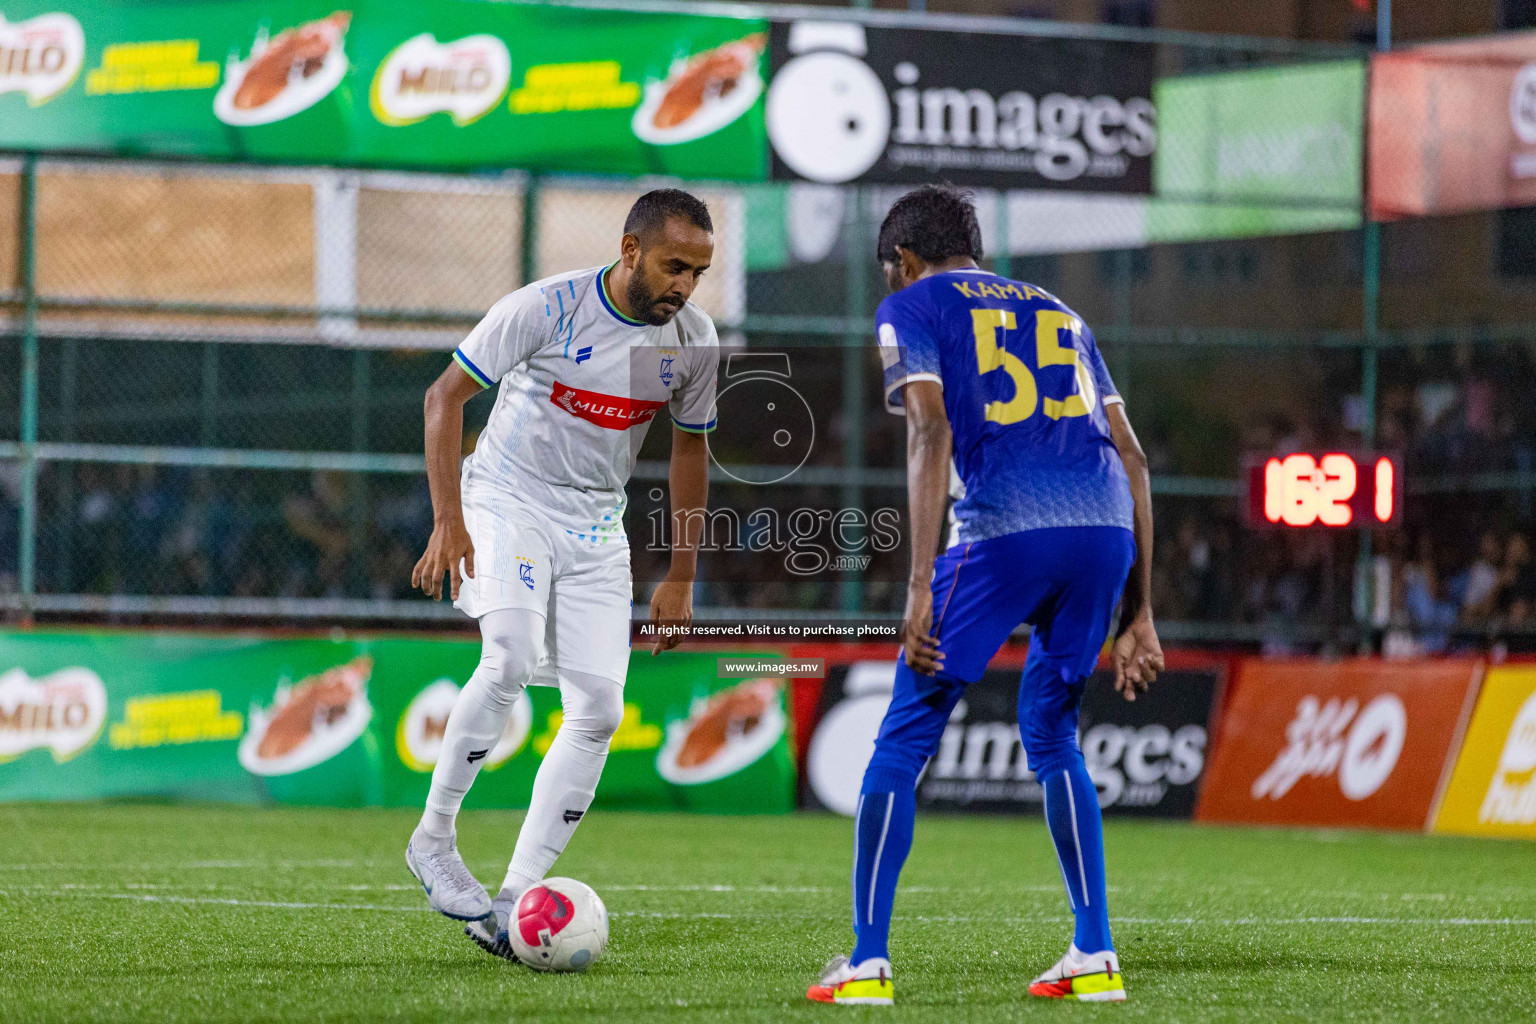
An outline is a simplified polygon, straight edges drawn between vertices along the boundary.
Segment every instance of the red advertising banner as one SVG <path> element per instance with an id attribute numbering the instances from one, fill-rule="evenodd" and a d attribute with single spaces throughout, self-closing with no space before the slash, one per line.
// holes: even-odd
<path id="1" fill-rule="evenodd" d="M 1418 46 L 1373 57 L 1371 69 L 1368 164 L 1370 214 L 1379 220 L 1536 204 L 1536 30 L 1463 41 Z"/>
<path id="2" fill-rule="evenodd" d="M 1307 660 L 1272 661 L 1245 659 L 1228 690 L 1196 815 L 1197 820 L 1247 823 L 1369 827 L 1405 830 L 1426 829 L 1474 695 L 1480 665 L 1470 661 L 1398 663 L 1366 658 L 1334 663 Z"/>

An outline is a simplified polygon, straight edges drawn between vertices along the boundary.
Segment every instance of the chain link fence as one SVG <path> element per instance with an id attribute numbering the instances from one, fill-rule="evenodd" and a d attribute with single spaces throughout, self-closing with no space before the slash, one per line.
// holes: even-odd
<path id="1" fill-rule="evenodd" d="M 422 465 L 422 395 L 465 333 L 498 297 L 539 276 L 613 260 L 629 203 L 661 180 L 536 177 L 521 173 L 468 176 L 18 157 L 0 163 L 0 283 L 0 421 L 0 600 L 11 615 L 462 625 L 453 610 L 410 593 L 409 573 L 430 532 L 431 512 Z M 1151 198 L 1036 191 L 977 194 L 990 268 L 1058 293 L 1094 327 L 1152 461 L 1158 530 L 1157 606 L 1173 639 L 1300 649 L 1382 633 L 1416 649 L 1514 641 L 1528 633 L 1536 595 L 1530 551 L 1536 444 L 1529 384 L 1536 376 L 1536 265 L 1519 210 L 1362 227 L 1356 150 L 1351 194 L 1202 194 L 1202 161 L 1281 162 L 1339 153 L 1260 133 L 1237 147 L 1159 149 L 1161 192 Z M 808 463 L 774 492 L 784 505 L 905 509 L 903 423 L 880 412 L 879 364 L 868 343 L 883 284 L 872 258 L 876 226 L 899 189 L 688 182 L 710 205 L 717 226 L 715 264 L 696 296 L 733 348 L 838 351 L 795 380 L 825 428 Z M 1404 455 L 1409 479 L 1407 529 L 1376 534 L 1257 533 L 1243 527 L 1238 493 L 1246 453 L 1376 446 Z M 700 586 L 702 606 L 776 612 L 898 613 L 902 601 L 898 571 L 845 576 L 832 586 L 769 585 L 723 572 Z M 1239 69 L 1297 69 L 1305 56 L 1268 44 L 1248 50 L 1160 45 L 1162 124 L 1199 99 L 1178 84 Z M 666 429 L 655 429 L 640 456 L 634 516 L 665 477 Z M 730 507 L 764 500 L 718 475 L 712 502 Z M 492 402 L 479 397 L 467 407 L 466 445 L 472 445 Z M 635 551 L 637 580 L 647 576 L 655 552 Z"/>

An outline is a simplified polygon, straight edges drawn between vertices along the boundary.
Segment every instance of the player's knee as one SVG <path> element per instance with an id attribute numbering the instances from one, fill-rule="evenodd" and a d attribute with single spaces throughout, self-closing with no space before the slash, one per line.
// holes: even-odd
<path id="1" fill-rule="evenodd" d="M 536 644 L 507 635 L 494 634 L 483 639 L 480 667 L 495 693 L 510 702 L 530 681 L 537 666 L 539 654 Z"/>
<path id="2" fill-rule="evenodd" d="M 1082 754 L 1073 743 L 1069 746 L 1059 746 L 1037 753 L 1030 753 L 1026 751 L 1027 761 L 1037 780 L 1042 783 L 1058 774 L 1071 768 L 1074 763 L 1083 764 Z"/>
<path id="3" fill-rule="evenodd" d="M 910 779 L 914 783 L 929 755 L 927 752 L 892 742 L 882 740 L 877 742 L 875 751 L 866 770 L 862 791 L 867 792 L 883 792 L 893 790 L 904 780 Z"/>
<path id="4" fill-rule="evenodd" d="M 1082 757 L 1075 729 L 1064 731 L 1043 726 L 1039 723 L 1021 723 L 1019 728 L 1028 765 L 1040 781 L 1070 766 L 1074 760 L 1080 762 Z"/>
<path id="5" fill-rule="evenodd" d="M 567 728 L 589 740 L 606 746 L 622 723 L 624 710 L 622 687 L 614 681 L 592 677 L 578 686 L 571 684 L 565 702 L 565 712 L 562 728 Z M 562 686 L 563 696 L 567 687 Z"/>

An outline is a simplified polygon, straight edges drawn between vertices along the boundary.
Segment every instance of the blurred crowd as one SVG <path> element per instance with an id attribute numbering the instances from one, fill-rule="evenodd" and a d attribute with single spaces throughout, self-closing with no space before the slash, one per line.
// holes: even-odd
<path id="1" fill-rule="evenodd" d="M 250 472 L 88 463 L 45 471 L 39 483 L 38 588 L 42 592 L 251 597 L 360 597 L 389 599 L 408 596 L 410 572 L 427 539 L 433 518 L 424 478 L 334 473 Z M 15 488 L 4 488 L 7 507 L 0 514 L 0 590 L 15 587 Z"/>
<path id="2" fill-rule="evenodd" d="M 1387 652 L 1406 655 L 1507 646 L 1536 648 L 1535 490 L 1529 484 L 1536 467 L 1536 405 L 1528 397 L 1536 366 L 1528 349 L 1517 346 L 1500 353 L 1497 365 L 1463 357 L 1435 366 L 1398 367 L 1400 380 L 1388 374 L 1381 390 L 1376 448 L 1401 457 L 1406 480 L 1413 481 L 1401 530 L 1377 532 L 1369 565 L 1372 599 L 1365 613 Z M 1207 501 L 1171 498 L 1159 503 L 1157 556 L 1154 570 L 1155 606 L 1162 617 L 1184 621 L 1228 621 L 1257 626 L 1266 648 L 1276 653 L 1314 649 L 1330 623 L 1354 621 L 1357 534 L 1251 530 L 1234 508 Z M 1345 400 L 1334 418 L 1257 417 L 1244 432 L 1242 450 L 1256 454 L 1360 448 L 1358 413 Z M 1174 471 L 1168 443 L 1153 429 L 1146 440 L 1154 474 Z M 1496 487 L 1507 477 L 1526 481 L 1523 487 Z"/>
<path id="3" fill-rule="evenodd" d="M 1256 627 L 1260 642 L 1269 654 L 1308 653 L 1324 644 L 1330 629 L 1355 620 L 1356 536 L 1315 531 L 1253 533 L 1230 519 L 1214 520 L 1188 512 L 1171 531 L 1164 525 L 1154 565 L 1154 607 L 1164 620 L 1235 623 Z M 1376 548 L 1367 563 L 1372 595 L 1364 611 L 1386 654 L 1409 656 L 1501 647 L 1525 650 L 1536 648 L 1536 561 L 1532 555 L 1536 529 L 1477 528 L 1476 522 L 1447 517 L 1438 527 L 1427 525 L 1375 534 Z"/>
<path id="4" fill-rule="evenodd" d="M 1384 650 L 1401 655 L 1536 644 L 1536 491 L 1527 484 L 1536 468 L 1536 406 L 1525 393 L 1536 369 L 1525 350 L 1502 354 L 1497 368 L 1466 362 L 1383 377 L 1377 448 L 1400 454 L 1412 485 L 1402 529 L 1377 531 L 1367 566 L 1374 596 L 1362 606 L 1356 600 L 1358 532 L 1252 530 L 1232 500 L 1165 496 L 1157 498 L 1158 545 L 1154 568 L 1155 608 L 1163 621 L 1234 625 L 1231 635 L 1276 653 L 1313 650 L 1363 610 Z M 431 530 L 431 506 L 425 480 L 414 475 L 222 470 L 82 463 L 45 465 L 40 477 L 38 584 L 41 592 L 209 596 L 405 599 L 411 597 L 410 574 Z M 863 571 L 800 582 L 782 571 L 782 552 L 740 553 L 696 595 L 700 605 L 779 610 L 844 608 L 849 585 L 861 587 L 864 610 L 893 615 L 901 610 L 906 554 L 880 556 Z M 1344 399 L 1331 419 L 1257 415 L 1242 429 L 1240 449 L 1254 454 L 1357 448 L 1359 422 Z M 16 464 L 0 462 L 0 593 L 16 586 L 18 525 Z M 883 417 L 863 425 L 866 455 L 875 464 L 900 465 L 900 421 Z M 1178 474 L 1185 459 L 1166 440 L 1176 435 L 1150 418 L 1142 432 L 1155 476 Z M 635 542 L 637 603 L 666 571 L 666 556 Z M 836 484 L 794 492 L 794 501 L 836 509 L 845 496 Z M 768 499 L 775 489 L 749 488 L 745 499 L 726 486 L 716 488 L 716 505 Z M 867 503 L 906 508 L 899 486 L 868 491 Z M 831 466 L 846 424 L 833 424 L 835 443 L 815 452 L 807 465 Z M 747 434 L 734 458 L 744 463 L 765 461 Z M 629 533 L 640 536 L 647 498 L 635 497 Z M 1509 477 L 1527 482 L 1523 489 L 1498 483 Z"/>

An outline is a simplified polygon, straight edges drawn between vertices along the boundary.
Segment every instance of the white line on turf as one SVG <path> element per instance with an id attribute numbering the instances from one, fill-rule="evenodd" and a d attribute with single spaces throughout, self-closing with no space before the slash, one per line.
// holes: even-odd
<path id="1" fill-rule="evenodd" d="M 1279 918 L 1246 917 L 1240 918 L 1160 918 L 1115 916 L 1113 922 L 1157 926 L 1285 926 L 1308 925 L 1439 926 L 1536 926 L 1536 918 L 1485 917 L 1423 918 L 1400 918 L 1353 916 L 1322 916 Z M 273 909 L 431 913 L 430 908 L 381 905 L 182 896 L 137 892 L 87 892 L 85 897 L 124 900 L 148 903 L 201 904 Z M 1035 924 L 1071 920 L 1067 916 L 1000 917 L 896 915 L 894 919 L 933 923 Z M 749 920 L 780 916 L 772 914 L 695 913 L 639 911 L 618 911 L 609 916 L 657 919 L 723 920 L 741 919 Z M 0 890 L 0 898 L 18 896 L 35 898 L 38 894 Z"/>
<path id="2" fill-rule="evenodd" d="M 282 860 L 278 861 L 214 860 L 179 862 L 124 862 L 112 863 L 98 862 L 76 863 L 0 863 L 0 871 L 51 871 L 150 870 L 240 869 L 266 869 L 277 870 L 331 868 L 369 868 L 381 866 L 377 861 L 322 859 L 318 860 Z"/>

